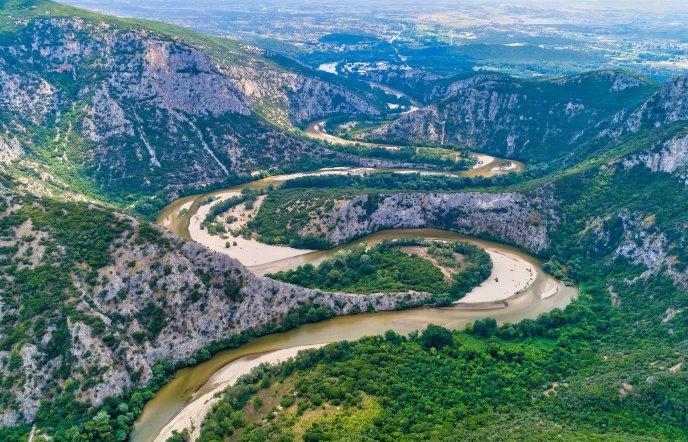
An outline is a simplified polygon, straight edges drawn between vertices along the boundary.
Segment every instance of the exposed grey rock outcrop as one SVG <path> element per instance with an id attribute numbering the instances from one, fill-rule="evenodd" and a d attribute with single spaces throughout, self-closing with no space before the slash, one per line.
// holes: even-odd
<path id="1" fill-rule="evenodd" d="M 531 81 L 520 80 L 503 75 L 482 73 L 457 78 L 453 81 L 441 82 L 426 95 L 425 101 L 431 103 L 425 108 L 402 116 L 389 124 L 372 130 L 365 134 L 369 140 L 384 139 L 402 142 L 426 143 L 446 145 L 466 145 L 505 157 L 547 159 L 572 157 L 572 151 L 599 137 L 601 132 L 618 136 L 618 131 L 630 113 L 655 91 L 655 87 L 646 80 L 620 72 L 600 71 L 553 80 Z M 589 92 L 598 89 L 605 91 L 606 96 Z"/>
<path id="2" fill-rule="evenodd" d="M 676 261 L 669 253 L 670 247 L 666 235 L 661 231 L 653 226 L 653 221 L 642 218 L 639 214 L 625 211 L 618 214 L 623 229 L 623 233 L 610 259 L 621 257 L 646 269 L 641 277 L 658 275 L 663 274 L 688 288 L 688 272 L 675 268 Z"/>
<path id="3" fill-rule="evenodd" d="M 645 127 L 658 127 L 679 121 L 684 121 L 688 120 L 688 75 L 683 75 L 675 78 L 666 83 L 659 91 L 650 98 L 635 112 L 629 117 L 625 125 L 625 129 L 632 132 L 636 132 Z"/>
<path id="4" fill-rule="evenodd" d="M 73 17 L 51 18 L 37 17 L 22 22 L 14 42 L 0 47 L 0 132 L 12 132 L 26 151 L 50 152 L 69 168 L 79 169 L 104 190 L 119 189 L 150 195 L 174 192 L 182 187 L 207 185 L 226 180 L 228 176 L 278 168 L 303 162 L 317 162 L 332 154 L 318 144 L 296 137 L 291 131 L 295 123 L 337 114 L 379 114 L 371 92 L 355 92 L 340 84 L 326 81 L 306 70 L 282 65 L 274 54 L 234 42 L 193 44 L 178 38 L 149 30 L 111 22 Z M 3 161 L 11 157 L 3 146 L 0 155 Z"/>
<path id="5" fill-rule="evenodd" d="M 0 170 L 3 164 L 7 164 L 23 155 L 23 150 L 18 140 L 13 137 L 9 138 L 0 135 Z"/>
<path id="6" fill-rule="evenodd" d="M 314 234 L 323 230 L 326 238 L 334 244 L 339 244 L 379 230 L 391 228 L 412 228 L 429 227 L 446 228 L 467 234 L 493 238 L 518 245 L 534 252 L 541 252 L 549 246 L 549 234 L 556 226 L 559 220 L 556 213 L 556 202 L 545 192 L 530 197 L 517 193 L 403 193 L 363 195 L 339 202 L 334 210 L 312 220 L 299 232 L 303 235 Z"/>
<path id="7" fill-rule="evenodd" d="M 236 260 L 195 243 L 187 243 L 159 228 L 144 237 L 136 220 L 117 214 L 129 227 L 110 245 L 111 263 L 99 269 L 92 280 L 75 268 L 70 277 L 74 286 L 66 291 L 64 300 L 57 300 L 49 319 L 47 329 L 41 336 L 28 333 L 14 351 L 20 360 L 12 370 L 20 381 L 8 388 L 15 406 L 0 410 L 0 425 L 11 426 L 33 421 L 41 403 L 68 381 L 81 386 L 75 393 L 77 398 L 96 405 L 129 389 L 146 385 L 152 375 L 153 366 L 159 358 L 168 358 L 176 362 L 190 358 L 207 345 L 225 340 L 234 335 L 279 323 L 289 313 L 306 304 L 326 307 L 338 315 L 369 311 L 390 310 L 422 303 L 429 295 L 421 293 L 405 293 L 360 295 L 324 292 L 295 286 L 253 274 Z M 49 248 L 44 245 L 53 242 L 50 229 L 37 232 L 29 220 L 6 231 L 0 244 L 6 249 L 22 255 L 31 249 L 31 260 L 21 260 L 18 271 L 33 270 L 51 260 L 60 259 L 61 247 Z M 16 303 L 0 303 L 0 315 L 16 317 L 19 311 Z M 59 333 L 62 344 L 59 351 L 54 350 L 53 338 Z M 5 376 L 7 367 L 0 353 L 0 372 Z M 13 287 L 12 279 L 4 282 Z M 73 313 L 62 315 L 62 309 Z M 56 372 L 69 374 L 66 378 Z"/>
<path id="8" fill-rule="evenodd" d="M 658 143 L 649 150 L 632 156 L 623 160 L 624 167 L 631 168 L 639 164 L 643 165 L 654 172 L 662 172 L 675 175 L 688 186 L 688 135 L 683 134 L 665 141 Z"/>

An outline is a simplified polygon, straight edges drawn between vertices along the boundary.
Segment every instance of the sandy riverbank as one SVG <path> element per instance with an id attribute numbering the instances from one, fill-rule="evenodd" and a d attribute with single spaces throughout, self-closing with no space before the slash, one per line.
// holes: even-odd
<path id="1" fill-rule="evenodd" d="M 199 436 L 200 428 L 204 418 L 212 407 L 219 399 L 213 396 L 235 383 L 238 378 L 263 363 L 278 363 L 296 355 L 301 350 L 320 347 L 326 344 L 316 344 L 290 348 L 257 355 L 252 355 L 241 358 L 225 366 L 211 377 L 208 381 L 195 395 L 191 402 L 182 409 L 163 429 L 154 440 L 154 442 L 163 442 L 172 435 L 175 430 L 180 432 L 187 428 L 191 430 L 191 440 L 195 440 Z M 490 277 L 479 286 L 475 288 L 457 304 L 468 305 L 504 301 L 526 291 L 536 280 L 538 273 L 534 265 L 514 255 L 502 251 L 486 249 L 493 263 L 493 269 Z M 553 296 L 559 292 L 556 283 L 551 289 L 541 295 L 542 299 Z"/>
<path id="2" fill-rule="evenodd" d="M 192 402 L 185 406 L 160 432 L 153 442 L 164 442 L 171 436 L 173 431 L 181 432 L 185 429 L 190 429 L 192 441 L 200 437 L 200 427 L 205 417 L 212 407 L 219 399 L 214 396 L 235 383 L 239 377 L 249 373 L 252 369 L 264 363 L 275 364 L 296 356 L 299 351 L 314 348 L 322 347 L 327 344 L 317 344 L 315 345 L 307 345 L 268 352 L 263 354 L 246 356 L 228 364 L 216 373 L 212 377 L 197 393 Z"/>
<path id="3" fill-rule="evenodd" d="M 253 239 L 240 236 L 234 236 L 230 233 L 219 235 L 210 235 L 207 230 L 202 228 L 202 223 L 212 207 L 221 202 L 241 194 L 239 191 L 228 191 L 213 195 L 216 199 L 212 203 L 203 205 L 198 210 L 191 218 L 189 224 L 189 234 L 191 239 L 212 249 L 237 259 L 246 266 L 256 266 L 284 259 L 303 255 L 312 252 L 311 250 L 265 244 Z M 225 224 L 229 230 L 240 230 L 253 218 L 260 208 L 264 195 L 256 200 L 251 209 L 247 209 L 245 204 L 240 204 L 218 217 L 223 220 L 231 216 L 235 221 Z M 296 173 L 272 178 L 273 182 L 281 182 L 306 176 L 337 175 L 355 174 L 360 175 L 373 171 L 374 169 L 364 168 L 332 167 L 323 169 L 312 173 Z M 191 206 L 191 202 L 187 202 L 179 211 L 186 207 L 187 209 Z M 166 219 L 163 224 L 169 226 L 170 220 Z"/>
<path id="4" fill-rule="evenodd" d="M 239 196 L 241 192 L 227 192 L 216 195 L 217 199 L 213 203 L 204 205 L 199 208 L 196 214 L 192 216 L 189 225 L 189 232 L 191 239 L 205 246 L 239 260 L 242 264 L 249 266 L 262 265 L 277 260 L 298 256 L 312 252 L 311 250 L 298 249 L 271 245 L 262 243 L 254 239 L 250 239 L 240 236 L 235 237 L 230 233 L 224 234 L 225 238 L 219 235 L 210 235 L 206 229 L 201 228 L 203 221 L 213 206 L 235 196 Z M 260 208 L 261 198 L 254 203 L 254 207 L 249 214 L 243 203 L 232 211 L 232 216 L 236 217 L 237 221 L 231 224 L 233 229 L 239 229 L 248 222 L 252 214 Z"/>
<path id="5" fill-rule="evenodd" d="M 500 251 L 486 249 L 493 263 L 492 275 L 479 286 L 474 289 L 458 302 L 458 304 L 476 304 L 506 300 L 521 293 L 533 284 L 537 276 L 537 271 L 534 265 L 516 256 Z"/>
<path id="6" fill-rule="evenodd" d="M 231 232 L 240 230 L 256 215 L 264 199 L 264 195 L 258 198 L 250 209 L 244 204 L 240 204 L 218 217 L 218 221 L 222 219 L 230 232 L 220 235 L 211 235 L 202 226 L 204 219 L 214 205 L 241 194 L 237 191 L 229 191 L 215 195 L 215 200 L 209 204 L 202 205 L 192 217 L 189 224 L 189 234 L 193 240 L 221 253 L 237 259 L 246 266 L 259 266 L 278 261 L 305 255 L 314 251 L 266 244 L 253 239 L 240 236 L 233 236 Z M 458 302 L 462 304 L 479 304 L 489 302 L 503 301 L 519 294 L 532 285 L 538 275 L 534 265 L 518 257 L 499 251 L 487 249 L 493 264 L 493 270 L 489 278 Z M 317 174 L 334 174 L 353 173 L 351 169 L 334 168 L 321 171 Z M 550 288 L 543 294 L 543 299 L 556 293 L 556 287 Z M 279 178 L 285 180 L 301 177 L 305 174 L 293 174 Z M 355 169 L 355 173 L 365 173 L 366 169 Z"/>
<path id="7" fill-rule="evenodd" d="M 541 295 L 541 299 L 547 299 L 558 294 L 560 290 L 560 286 L 558 283 L 552 282 L 551 282 L 547 289 L 542 292 Z"/>
<path id="8" fill-rule="evenodd" d="M 495 158 L 491 156 L 482 154 L 473 154 L 473 155 L 477 160 L 476 164 L 473 167 L 473 169 L 477 169 L 485 166 L 494 162 Z"/>
<path id="9" fill-rule="evenodd" d="M 321 169 L 316 172 L 295 173 L 286 175 L 283 175 L 273 178 L 273 181 L 278 182 L 282 182 L 298 178 L 309 176 L 336 175 L 346 175 L 351 174 L 358 175 L 362 175 L 366 173 L 374 172 L 377 169 L 362 167 L 357 168 L 343 167 L 334 167 L 330 168 L 325 168 Z"/>

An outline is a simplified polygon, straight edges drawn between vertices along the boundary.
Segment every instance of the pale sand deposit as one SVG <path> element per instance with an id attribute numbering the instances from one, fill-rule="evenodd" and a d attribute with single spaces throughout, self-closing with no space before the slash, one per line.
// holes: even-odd
<path id="1" fill-rule="evenodd" d="M 473 167 L 473 169 L 477 169 L 491 163 L 495 161 L 495 158 L 491 156 L 482 154 L 475 154 L 473 155 L 477 160 L 476 164 Z"/>
<path id="2" fill-rule="evenodd" d="M 325 168 L 321 169 L 316 172 L 296 173 L 285 175 L 275 176 L 272 181 L 281 182 L 303 177 L 310 176 L 335 175 L 346 175 L 348 174 L 361 175 L 375 171 L 375 169 L 363 167 L 358 168 L 340 167 L 335 167 L 331 168 Z"/>
<path id="3" fill-rule="evenodd" d="M 210 235 L 207 230 L 201 228 L 203 221 L 213 206 L 232 197 L 241 195 L 239 191 L 229 191 L 214 195 L 215 199 L 212 203 L 202 205 L 191 219 L 189 225 L 189 234 L 191 239 L 212 249 L 237 259 L 246 266 L 254 266 L 310 253 L 313 250 L 300 249 L 266 244 L 229 233 L 222 235 Z M 229 230 L 238 230 L 245 226 L 257 213 L 265 197 L 259 197 L 251 210 L 247 210 L 245 204 L 241 204 L 217 218 L 225 221 L 229 215 L 237 220 L 227 224 Z M 343 175 L 350 174 L 361 175 L 375 170 L 371 168 L 364 168 L 334 167 L 332 168 L 325 168 L 313 173 L 297 173 L 273 177 L 272 182 L 281 182 L 307 176 L 334 175 Z M 169 225 L 170 220 L 166 219 L 163 225 Z M 192 204 L 186 203 L 180 210 Z"/>
<path id="4" fill-rule="evenodd" d="M 209 380 L 196 394 L 191 403 L 185 406 L 164 428 L 153 441 L 158 442 L 163 442 L 172 435 L 173 430 L 180 432 L 186 429 L 191 429 L 191 440 L 195 440 L 200 435 L 200 428 L 203 420 L 212 407 L 219 399 L 215 395 L 235 383 L 238 378 L 263 363 L 278 363 L 296 355 L 301 350 L 320 347 L 326 344 L 319 344 L 296 347 L 273 351 L 268 353 L 243 357 L 232 362 L 213 375 Z M 517 256 L 499 251 L 487 249 L 493 263 L 493 269 L 489 278 L 479 286 L 475 288 L 457 304 L 476 304 L 503 301 L 518 295 L 532 285 L 538 273 L 533 265 Z M 222 195 L 225 199 L 233 195 Z M 548 294 L 552 297 L 556 292 Z"/>
<path id="5" fill-rule="evenodd" d="M 232 197 L 240 195 L 238 191 L 216 194 L 216 200 L 209 204 L 202 205 L 190 220 L 189 232 L 192 239 L 212 249 L 237 259 L 246 266 L 258 266 L 307 254 L 314 251 L 266 244 L 253 239 L 249 239 L 229 233 L 222 235 L 210 235 L 207 230 L 200 227 L 212 206 Z M 488 249 L 493 265 L 492 273 L 488 279 L 459 301 L 460 304 L 475 304 L 505 300 L 521 293 L 535 281 L 538 272 L 532 264 L 516 256 Z M 231 231 L 240 229 L 255 216 L 265 197 L 258 197 L 251 210 L 247 210 L 244 204 L 237 205 L 219 218 L 225 220 L 230 216 L 236 220 L 226 225 Z M 350 173 L 350 170 L 338 169 L 330 169 L 319 173 Z M 543 299 L 557 293 L 550 288 L 544 294 Z"/>
<path id="6" fill-rule="evenodd" d="M 475 288 L 456 304 L 476 304 L 489 302 L 502 301 L 518 295 L 524 291 L 533 284 L 537 276 L 537 271 L 534 265 L 514 255 L 498 251 L 486 249 L 486 252 L 489 254 L 493 264 L 492 272 L 488 279 L 479 286 Z"/>
<path id="7" fill-rule="evenodd" d="M 236 382 L 238 378 L 248 373 L 253 369 L 264 363 L 275 364 L 296 356 L 299 351 L 314 348 L 322 347 L 327 344 L 315 344 L 277 350 L 262 354 L 245 356 L 228 364 L 212 376 L 208 381 L 197 393 L 192 402 L 185 406 L 160 432 L 153 442 L 163 442 L 172 436 L 173 431 L 182 432 L 185 428 L 190 430 L 191 440 L 197 439 L 200 435 L 200 427 L 205 417 L 215 403 L 219 401 L 219 397 L 213 397 L 218 393 L 231 386 Z"/>
<path id="8" fill-rule="evenodd" d="M 448 172 L 442 172 L 430 170 L 391 170 L 397 174 L 418 174 L 424 176 L 448 176 L 452 177 L 457 176 L 456 173 Z"/>
<path id="9" fill-rule="evenodd" d="M 559 285 L 555 283 L 551 283 L 551 286 L 548 286 L 547 290 L 544 291 L 541 295 L 541 299 L 546 299 L 551 297 L 555 295 L 559 292 Z"/>
<path id="10" fill-rule="evenodd" d="M 229 233 L 225 235 L 228 239 L 224 239 L 220 236 L 210 235 L 207 230 L 200 227 L 212 206 L 232 197 L 240 195 L 240 192 L 225 192 L 217 195 L 217 199 L 212 203 L 201 206 L 198 211 L 191 219 L 189 225 L 189 234 L 193 240 L 212 249 L 237 259 L 246 266 L 252 266 L 264 264 L 277 260 L 298 256 L 312 252 L 311 250 L 298 249 L 265 244 L 252 239 L 248 239 L 241 236 L 235 237 Z M 239 220 L 232 224 L 232 228 L 237 229 L 242 227 L 249 219 L 250 214 L 245 210 L 245 205 L 241 204 L 232 211 L 233 215 Z M 256 200 L 252 213 L 258 210 L 263 199 Z"/>

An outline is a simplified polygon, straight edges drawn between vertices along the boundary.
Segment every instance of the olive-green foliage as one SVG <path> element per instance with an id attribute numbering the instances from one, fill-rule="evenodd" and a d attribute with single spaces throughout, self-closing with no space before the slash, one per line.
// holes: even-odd
<path id="1" fill-rule="evenodd" d="M 293 190 L 284 192 L 276 191 L 268 194 L 255 218 L 248 223 L 248 227 L 258 233 L 258 240 L 269 244 L 286 245 L 297 248 L 314 249 L 323 249 L 328 248 L 332 245 L 325 239 L 311 235 L 303 236 L 297 230 L 311 218 L 313 211 L 320 212 L 334 208 L 334 199 L 339 194 L 337 190 L 323 192 L 317 189 L 310 189 L 306 192 Z"/>
<path id="2" fill-rule="evenodd" d="M 148 332 L 150 340 L 154 340 L 164 328 L 167 324 L 167 319 L 166 321 L 164 310 L 158 306 L 153 302 L 148 302 L 140 311 L 137 316 L 137 318 L 142 327 Z"/>
<path id="3" fill-rule="evenodd" d="M 350 154 L 364 158 L 374 158 L 412 164 L 431 166 L 444 170 L 449 170 L 456 171 L 469 169 L 476 163 L 476 159 L 466 150 L 459 152 L 443 148 L 422 147 L 402 146 L 397 149 L 391 149 L 383 147 L 374 147 L 358 144 L 332 144 L 327 146 L 336 151 Z"/>
<path id="4" fill-rule="evenodd" d="M 111 258 L 109 247 L 113 240 L 120 235 L 129 227 L 128 223 L 122 220 L 105 210 L 94 210 L 84 203 L 64 203 L 48 200 L 43 200 L 40 205 L 25 205 L 23 211 L 24 215 L 32 220 L 35 227 L 40 230 L 48 230 L 52 236 L 66 249 L 67 257 L 74 263 L 84 262 L 96 269 L 104 266 L 110 262 Z"/>
<path id="5" fill-rule="evenodd" d="M 421 333 L 420 340 L 424 348 L 433 348 L 440 349 L 445 346 L 452 344 L 453 338 L 450 331 L 443 327 L 431 324 Z M 386 336 L 387 339 L 390 336 Z"/>
<path id="6" fill-rule="evenodd" d="M 344 342 L 306 353 L 274 369 L 264 369 L 241 381 L 243 402 L 231 402 L 226 399 L 210 414 L 202 429 L 206 441 L 242 427 L 244 433 L 239 440 L 251 440 L 261 434 L 265 440 L 291 436 L 295 417 L 277 415 L 265 421 L 260 414 L 245 423 L 244 407 L 254 394 L 278 381 L 295 383 L 298 410 L 316 410 L 324 404 L 340 407 L 342 416 L 353 416 L 366 407 L 364 396 L 379 404 L 384 412 L 371 417 L 364 436 L 372 440 L 432 440 L 461 439 L 479 435 L 537 441 L 542 434 L 557 434 L 567 441 L 595 438 L 606 440 L 681 440 L 688 437 L 683 397 L 688 391 L 686 371 L 669 374 L 666 368 L 681 360 L 666 342 L 655 348 L 658 341 L 634 334 L 628 326 L 629 312 L 613 310 L 609 305 L 604 287 L 584 284 L 582 300 L 563 311 L 555 310 L 534 320 L 497 327 L 494 320 L 476 321 L 469 334 L 448 331 L 432 325 L 421 334 L 412 333 L 408 339 L 391 332 L 382 337 L 365 338 L 355 343 Z M 320 435 L 320 440 L 351 440 L 343 417 L 337 426 L 326 420 L 307 421 L 306 431 Z M 619 388 L 625 381 L 636 388 L 621 401 Z M 646 299 L 628 310 L 642 313 L 652 301 Z M 221 416 L 234 415 L 232 426 L 225 425 Z M 624 292 L 630 302 L 640 301 L 633 293 Z M 235 395 L 231 388 L 225 394 L 225 399 Z M 666 327 L 653 326 L 658 331 Z"/>
<path id="7" fill-rule="evenodd" d="M 340 251 L 317 267 L 307 264 L 296 269 L 269 276 L 279 280 L 307 287 L 331 291 L 340 291 L 365 294 L 387 292 L 415 291 L 429 293 L 433 295 L 428 301 L 434 304 L 445 304 L 458 300 L 490 276 L 492 265 L 489 255 L 482 249 L 466 242 L 446 243 L 410 239 L 406 240 L 387 241 L 370 248 L 365 244 L 361 244 L 351 249 Z M 453 272 L 450 282 L 447 282 L 441 270 L 430 261 L 417 255 L 405 253 L 398 249 L 403 246 L 418 246 L 428 249 L 429 254 L 442 266 L 449 267 Z M 460 263 L 456 258 L 456 254 L 460 255 Z"/>
<path id="8" fill-rule="evenodd" d="M 639 166 L 632 168 L 604 165 L 615 155 L 641 148 L 643 143 L 629 143 L 617 151 L 552 177 L 562 223 L 553 233 L 548 267 L 580 282 L 581 298 L 563 311 L 555 310 L 538 318 L 498 326 L 494 319 L 477 320 L 463 333 L 453 332 L 452 340 L 440 338 L 440 349 L 431 342 L 447 333 L 435 327 L 406 339 L 389 332 L 384 336 L 330 346 L 263 374 L 274 381 L 295 383 L 297 410 L 318 410 L 326 404 L 342 408 L 336 419 L 320 418 L 306 422 L 306 436 L 326 440 L 352 440 L 346 419 L 369 412 L 360 440 L 448 440 L 489 439 L 537 441 L 550 438 L 569 441 L 586 440 L 688 440 L 688 373 L 682 366 L 687 355 L 686 288 L 663 273 L 670 264 L 673 270 L 684 273 L 688 267 L 685 227 L 688 222 L 688 195 L 681 179 Z M 641 247 L 647 234 L 665 238 L 664 248 L 670 256 L 658 275 L 643 276 L 645 268 L 614 254 L 619 245 L 630 240 Z M 293 415 L 259 416 L 242 425 L 241 440 L 290 438 L 300 414 Z M 299 187 L 306 195 L 316 178 L 288 184 L 289 189 L 277 191 L 271 198 L 295 198 Z M 223 433 L 223 423 L 211 415 L 206 424 L 217 435 Z M 327 179 L 328 183 L 359 181 L 348 177 Z M 371 404 L 381 404 L 382 414 L 370 413 Z M 255 377 L 248 381 L 258 392 L 262 388 Z M 610 301 L 610 292 L 621 301 L 614 308 Z M 599 228 L 590 228 L 590 220 L 599 220 Z M 343 191 L 333 184 L 333 198 Z M 241 406 L 231 411 L 247 416 Z M 357 192 L 366 193 L 366 185 L 361 185 Z M 379 175 L 378 182 L 391 178 Z"/>
<path id="9" fill-rule="evenodd" d="M 414 255 L 403 253 L 391 243 L 385 243 L 369 248 L 364 244 L 348 250 L 339 252 L 332 258 L 321 263 L 317 268 L 309 264 L 287 272 L 281 272 L 271 276 L 277 279 L 306 287 L 332 291 L 342 291 L 354 293 L 369 293 L 413 291 L 425 292 L 433 294 L 445 293 L 450 289 L 440 270 L 429 261 Z"/>
<path id="10" fill-rule="evenodd" d="M 460 299 L 485 280 L 490 276 L 492 269 L 492 263 L 488 254 L 482 249 L 474 245 L 464 242 L 454 242 L 447 247 L 450 251 L 460 254 L 463 258 L 461 265 L 461 270 L 452 275 L 452 283 L 450 287 L 450 293 L 453 299 Z"/>

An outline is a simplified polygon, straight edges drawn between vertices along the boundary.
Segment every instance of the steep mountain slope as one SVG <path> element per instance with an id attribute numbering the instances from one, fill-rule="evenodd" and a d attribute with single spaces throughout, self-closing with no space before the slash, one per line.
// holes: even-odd
<path id="1" fill-rule="evenodd" d="M 183 241 L 106 205 L 120 206 L 198 185 L 227 183 L 243 173 L 321 161 L 332 153 L 288 133 L 293 124 L 332 114 L 378 114 L 376 98 L 328 81 L 257 48 L 203 37 L 175 28 L 106 18 L 43 1 L 5 1 L 0 18 L 0 304 L 0 425 L 13 426 L 33 422 L 60 441 L 123 440 L 151 392 L 167 380 L 175 365 L 194 364 L 221 347 L 236 345 L 251 335 L 360 310 L 385 310 L 422 302 L 424 296 L 405 294 L 364 297 L 304 289 L 253 275 L 235 260 Z M 567 418 L 604 434 L 608 426 L 617 438 L 683 438 L 686 434 L 686 369 L 688 262 L 688 133 L 685 76 L 659 89 L 643 79 L 617 72 L 599 72 L 552 81 L 530 82 L 483 74 L 437 83 L 426 93 L 427 108 L 405 116 L 369 136 L 428 142 L 472 144 L 485 150 L 531 160 L 561 160 L 561 171 L 534 180 L 506 177 L 481 182 L 481 191 L 449 192 L 439 186 L 425 193 L 419 176 L 376 189 L 365 176 L 356 188 L 325 190 L 326 183 L 355 177 L 329 177 L 314 185 L 308 179 L 268 194 L 259 216 L 283 238 L 318 234 L 334 245 L 382 228 L 435 226 L 515 243 L 551 259 L 550 265 L 581 282 L 583 298 L 565 312 L 503 329 L 498 339 L 516 340 L 528 350 L 493 341 L 480 341 L 480 350 L 451 344 L 443 354 L 411 341 L 403 367 L 417 377 L 412 392 L 444 390 L 426 371 L 450 367 L 452 374 L 477 361 L 456 396 L 444 402 L 409 400 L 411 419 L 395 414 L 381 433 L 416 436 L 429 428 L 421 419 L 444 420 L 443 432 L 468 414 L 464 403 L 434 414 L 432 407 L 466 394 L 486 414 L 465 424 L 470 435 L 496 418 L 511 432 L 545 426 L 554 436 Z M 378 383 L 398 397 L 408 385 L 363 381 L 331 388 L 332 373 L 295 387 L 326 390 L 313 403 L 332 400 L 331 406 L 375 404 Z M 402 338 L 391 335 L 353 346 L 383 362 L 400 349 Z M 539 414 L 526 416 L 524 429 L 507 425 L 504 416 L 523 416 L 551 380 L 553 402 L 537 403 Z M 368 376 L 382 365 L 343 364 L 337 376 Z M 323 352 L 300 368 L 352 356 L 347 343 L 333 353 Z M 519 409 L 498 408 L 495 391 L 503 392 Z M 348 422 L 359 430 L 369 415 Z M 581 416 L 580 408 L 595 410 L 595 416 Z M 585 434 L 567 429 L 571 441 Z M 603 157 L 586 157 L 605 148 Z M 230 421 L 220 414 L 218 427 Z"/>
<path id="2" fill-rule="evenodd" d="M 0 21 L 10 28 L 0 43 L 0 119 L 3 134 L 2 159 L 14 159 L 21 151 L 37 162 L 49 165 L 53 173 L 85 192 L 130 203 L 145 195 L 172 192 L 181 188 L 235 180 L 241 174 L 320 161 L 328 152 L 319 146 L 288 134 L 293 124 L 338 113 L 379 115 L 373 92 L 356 93 L 346 87 L 320 79 L 317 74 L 280 63 L 280 58 L 257 48 L 230 41 L 217 40 L 182 31 L 184 39 L 172 35 L 176 28 L 107 18 L 44 1 L 6 1 L 0 12 Z"/>
<path id="3" fill-rule="evenodd" d="M 437 81 L 432 88 L 428 87 L 423 99 L 431 105 L 403 116 L 391 123 L 368 133 L 367 139 L 392 139 L 400 142 L 466 145 L 498 155 L 532 162 L 562 159 L 574 162 L 580 146 L 594 142 L 601 131 L 620 125 L 620 120 L 638 108 L 657 88 L 655 84 L 645 79 L 621 72 L 602 71 L 552 80 L 522 80 L 498 74 L 476 74 Z"/>
<path id="4" fill-rule="evenodd" d="M 0 191 L 0 308 L 3 317 L 0 327 L 0 371 L 3 388 L 0 397 L 0 426 L 12 426 L 37 420 L 42 427 L 58 426 L 63 419 L 73 424 L 88 418 L 84 411 L 111 398 L 148 385 L 162 374 L 156 364 L 166 366 L 166 374 L 174 365 L 209 357 L 209 345 L 234 345 L 250 335 L 352 311 L 385 310 L 422 301 L 423 295 L 394 294 L 365 296 L 318 292 L 255 276 L 235 260 L 192 243 L 185 243 L 160 229 L 92 204 L 38 198 L 12 192 L 13 183 L 3 176 Z M 125 430 L 137 415 L 137 411 L 131 410 Z"/>
<path id="5" fill-rule="evenodd" d="M 688 285 L 688 255 L 685 251 L 685 231 L 688 209 L 685 188 L 688 183 L 688 123 L 683 122 L 638 133 L 634 140 L 611 149 L 603 157 L 536 180 L 529 180 L 507 187 L 487 187 L 485 191 L 450 192 L 443 189 L 448 183 L 444 181 L 428 181 L 424 176 L 398 181 L 378 180 L 374 177 L 346 180 L 336 177 L 296 180 L 268 196 L 253 225 L 265 238 L 282 237 L 318 236 L 331 245 L 337 245 L 379 230 L 391 228 L 430 227 L 446 228 L 468 234 L 498 239 L 544 255 L 559 254 L 565 250 L 572 256 L 579 252 L 589 259 L 599 247 L 616 256 L 632 257 L 656 274 L 669 274 Z M 293 217 L 295 207 L 307 215 Z M 414 191 L 419 187 L 429 189 L 423 192 Z"/>
<path id="6" fill-rule="evenodd" d="M 637 132 L 644 127 L 658 127 L 680 121 L 684 121 L 688 119 L 688 76 L 684 75 L 675 78 L 669 81 L 637 110 L 630 116 L 626 122 L 625 129 L 633 132 Z"/>

